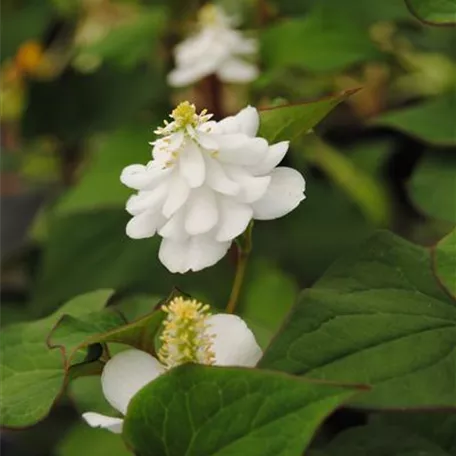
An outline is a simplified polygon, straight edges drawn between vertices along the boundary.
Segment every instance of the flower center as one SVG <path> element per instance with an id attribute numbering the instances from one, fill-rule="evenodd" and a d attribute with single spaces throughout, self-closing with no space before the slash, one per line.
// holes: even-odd
<path id="1" fill-rule="evenodd" d="M 199 127 L 212 118 L 212 114 L 208 114 L 206 109 L 203 109 L 198 115 L 196 112 L 196 108 L 194 104 L 190 104 L 187 100 L 179 104 L 172 112 L 170 116 L 173 120 L 172 122 L 164 121 L 164 127 L 159 127 L 155 130 L 155 134 L 163 136 L 169 136 L 183 129 L 187 133 L 193 135 L 195 128 Z"/>
<path id="2" fill-rule="evenodd" d="M 196 114 L 196 109 L 194 104 L 191 104 L 187 101 L 182 102 L 172 111 L 171 116 L 174 120 L 177 127 L 181 128 L 187 126 L 187 125 L 196 126 L 198 121 L 198 117 Z"/>
<path id="3" fill-rule="evenodd" d="M 219 13 L 215 5 L 209 3 L 201 8 L 198 14 L 198 21 L 201 26 L 207 26 L 214 25 L 218 24 L 219 20 Z"/>
<path id="4" fill-rule="evenodd" d="M 212 342 L 213 336 L 207 333 L 207 319 L 210 315 L 209 306 L 194 300 L 185 299 L 181 297 L 174 298 L 168 305 L 162 306 L 162 310 L 168 315 L 163 322 L 164 329 L 160 338 L 162 345 L 158 353 L 159 359 L 168 369 L 189 362 L 209 365 L 213 364 L 215 360 L 215 356 L 212 350 Z"/>

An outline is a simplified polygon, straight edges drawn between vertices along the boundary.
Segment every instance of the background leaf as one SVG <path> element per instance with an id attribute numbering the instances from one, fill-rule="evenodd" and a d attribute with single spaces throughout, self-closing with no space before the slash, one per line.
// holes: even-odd
<path id="1" fill-rule="evenodd" d="M 414 433 L 408 432 L 404 429 L 398 427 L 382 425 L 366 425 L 368 426 L 355 427 L 339 434 L 327 446 L 322 449 L 324 456 L 363 456 L 367 455 L 372 456 L 451 456 L 446 451 L 430 441 Z"/>
<path id="2" fill-rule="evenodd" d="M 342 101 L 357 91 L 357 89 L 342 92 L 336 95 L 330 96 L 324 99 L 302 104 L 278 106 L 260 111 L 260 129 L 258 135 L 265 138 L 271 143 L 286 140 L 291 141 L 300 135 L 306 133 L 313 127 L 336 106 Z"/>
<path id="3" fill-rule="evenodd" d="M 455 229 L 439 242 L 433 251 L 433 265 L 435 274 L 443 286 L 452 296 L 456 298 L 456 229 Z"/>
<path id="4" fill-rule="evenodd" d="M 417 104 L 413 106 L 391 111 L 384 114 L 375 119 L 375 124 L 391 127 L 429 144 L 444 146 L 456 145 L 456 132 L 454 128 L 453 114 L 454 106 L 456 99 L 456 92 L 452 91 L 437 97 Z"/>
<path id="5" fill-rule="evenodd" d="M 420 20 L 428 24 L 441 25 L 447 25 L 456 24 L 456 0 L 405 0 L 407 5 L 412 13 Z"/>
<path id="6" fill-rule="evenodd" d="M 412 199 L 419 209 L 430 216 L 443 220 L 456 223 L 456 186 L 454 170 L 456 163 L 456 156 L 450 150 L 446 153 L 440 153 L 437 151 L 431 151 L 422 157 L 413 173 L 408 186 L 410 193 Z"/>

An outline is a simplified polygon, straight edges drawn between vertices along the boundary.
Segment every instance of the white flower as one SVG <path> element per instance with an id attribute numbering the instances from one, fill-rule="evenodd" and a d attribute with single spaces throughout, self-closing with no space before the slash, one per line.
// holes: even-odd
<path id="1" fill-rule="evenodd" d="M 128 200 L 126 209 L 133 216 L 126 228 L 127 235 L 134 239 L 150 237 L 157 233 L 163 238 L 159 253 L 160 261 L 172 272 L 184 273 L 190 270 L 197 271 L 215 264 L 224 256 L 234 239 L 245 231 L 251 219 L 265 220 L 278 218 L 294 210 L 304 198 L 305 183 L 301 174 L 293 169 L 277 166 L 287 152 L 289 143 L 285 141 L 269 146 L 266 140 L 255 136 L 259 126 L 258 112 L 253 107 L 247 107 L 234 116 L 228 117 L 219 122 L 209 121 L 211 116 L 203 112 L 197 116 L 194 106 L 184 101 L 172 112 L 173 121 L 155 132 L 162 137 L 153 143 L 153 159 L 146 166 L 137 164 L 124 168 L 120 181 L 139 192 Z"/>
<path id="2" fill-rule="evenodd" d="M 129 402 L 140 389 L 171 368 L 189 362 L 193 362 L 209 365 L 254 367 L 262 356 L 262 350 L 258 345 L 253 334 L 242 319 L 236 315 L 226 314 L 209 315 L 207 306 L 195 301 L 176 297 L 169 305 L 163 308 L 168 314 L 164 322 L 164 330 L 161 337 L 162 345 L 158 354 L 159 360 L 150 354 L 140 350 L 132 349 L 117 354 L 106 363 L 101 378 L 103 392 L 108 402 L 123 415 L 126 414 Z M 88 411 L 82 415 L 90 426 L 105 428 L 115 433 L 122 432 L 123 418 L 111 417 Z"/>
<path id="3" fill-rule="evenodd" d="M 211 74 L 216 74 L 223 82 L 240 83 L 246 83 L 255 79 L 258 75 L 258 70 L 255 65 L 246 61 L 244 57 L 255 56 L 258 46 L 256 40 L 243 37 L 242 33 L 232 28 L 234 22 L 227 17 L 221 8 L 208 4 L 201 9 L 199 17 L 199 32 L 178 45 L 175 50 L 176 69 L 171 72 L 168 77 L 169 84 L 176 87 L 185 86 L 195 82 Z"/>

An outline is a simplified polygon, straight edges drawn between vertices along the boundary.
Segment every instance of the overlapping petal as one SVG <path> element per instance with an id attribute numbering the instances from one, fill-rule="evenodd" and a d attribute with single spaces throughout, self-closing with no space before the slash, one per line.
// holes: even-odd
<path id="1" fill-rule="evenodd" d="M 211 6 L 214 10 L 211 22 L 201 22 L 199 32 L 191 36 L 177 46 L 174 51 L 176 67 L 168 76 L 168 82 L 171 86 L 180 87 L 193 83 L 211 74 L 217 74 L 222 81 L 234 83 L 247 83 L 255 79 L 258 75 L 258 69 L 254 64 L 243 59 L 255 56 L 258 50 L 257 40 L 250 38 L 245 38 L 242 33 L 232 28 L 233 23 L 219 7 Z"/>
<path id="2" fill-rule="evenodd" d="M 154 236 L 157 232 L 164 238 L 159 253 L 159 259 L 172 272 L 182 273 L 201 270 L 214 264 L 224 256 L 232 241 L 244 231 L 252 218 L 263 220 L 278 218 L 292 211 L 304 198 L 305 181 L 299 172 L 288 168 L 276 168 L 288 150 L 288 140 L 271 145 L 263 138 L 255 137 L 259 127 L 259 115 L 255 108 L 248 106 L 237 114 L 216 123 L 207 114 L 203 120 L 191 111 L 192 106 L 183 104 L 176 112 L 180 110 L 197 119 L 194 123 L 181 124 L 170 123 L 156 132 L 165 136 L 155 142 L 154 159 L 145 166 L 133 164 L 124 170 L 121 177 L 122 182 L 139 191 L 127 201 L 127 211 L 134 216 L 127 226 L 127 235 L 136 239 Z"/>

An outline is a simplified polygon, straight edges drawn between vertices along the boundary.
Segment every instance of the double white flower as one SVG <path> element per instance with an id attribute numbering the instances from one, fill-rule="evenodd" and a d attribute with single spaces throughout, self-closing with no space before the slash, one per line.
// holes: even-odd
<path id="1" fill-rule="evenodd" d="M 259 127 L 259 116 L 255 108 L 247 107 L 234 116 L 228 117 L 219 122 L 209 120 L 211 116 L 204 112 L 196 114 L 194 106 L 184 101 L 171 114 L 173 121 L 155 132 L 162 137 L 153 143 L 152 160 L 146 165 L 131 165 L 124 169 L 120 181 L 139 192 L 128 200 L 126 209 L 133 216 L 126 228 L 127 235 L 136 239 L 150 237 L 157 233 L 163 238 L 159 252 L 160 261 L 172 272 L 184 273 L 190 270 L 197 271 L 215 264 L 224 256 L 234 239 L 245 231 L 251 219 L 267 220 L 278 218 L 292 211 L 304 198 L 305 181 L 301 174 L 293 169 L 285 167 L 276 168 L 288 150 L 288 140 L 270 146 L 266 140 L 255 136 Z"/>
<path id="2" fill-rule="evenodd" d="M 176 68 L 169 74 L 168 79 L 169 84 L 176 87 L 189 85 L 211 74 L 216 74 L 223 82 L 238 83 L 246 83 L 255 79 L 258 75 L 257 67 L 243 58 L 256 55 L 258 46 L 256 40 L 245 38 L 241 33 L 233 28 L 233 21 L 224 14 L 223 10 L 210 4 L 203 7 L 199 16 L 199 32 L 178 45 L 175 50 Z"/>
<path id="3" fill-rule="evenodd" d="M 111 405 L 123 415 L 127 413 L 128 404 L 135 394 L 146 385 L 171 368 L 189 362 L 209 365 L 254 367 L 262 356 L 262 352 L 251 331 L 240 317 L 228 314 L 209 315 L 208 307 L 198 302 L 176 297 L 169 305 L 163 308 L 168 314 L 164 324 L 164 330 L 161 337 L 162 345 L 158 353 L 158 359 L 146 352 L 134 349 L 127 350 L 116 355 L 107 362 L 103 370 L 101 380 L 104 396 Z M 122 432 L 123 418 L 106 416 L 93 412 L 86 412 L 83 417 L 90 426 L 104 428 L 116 433 Z"/>

